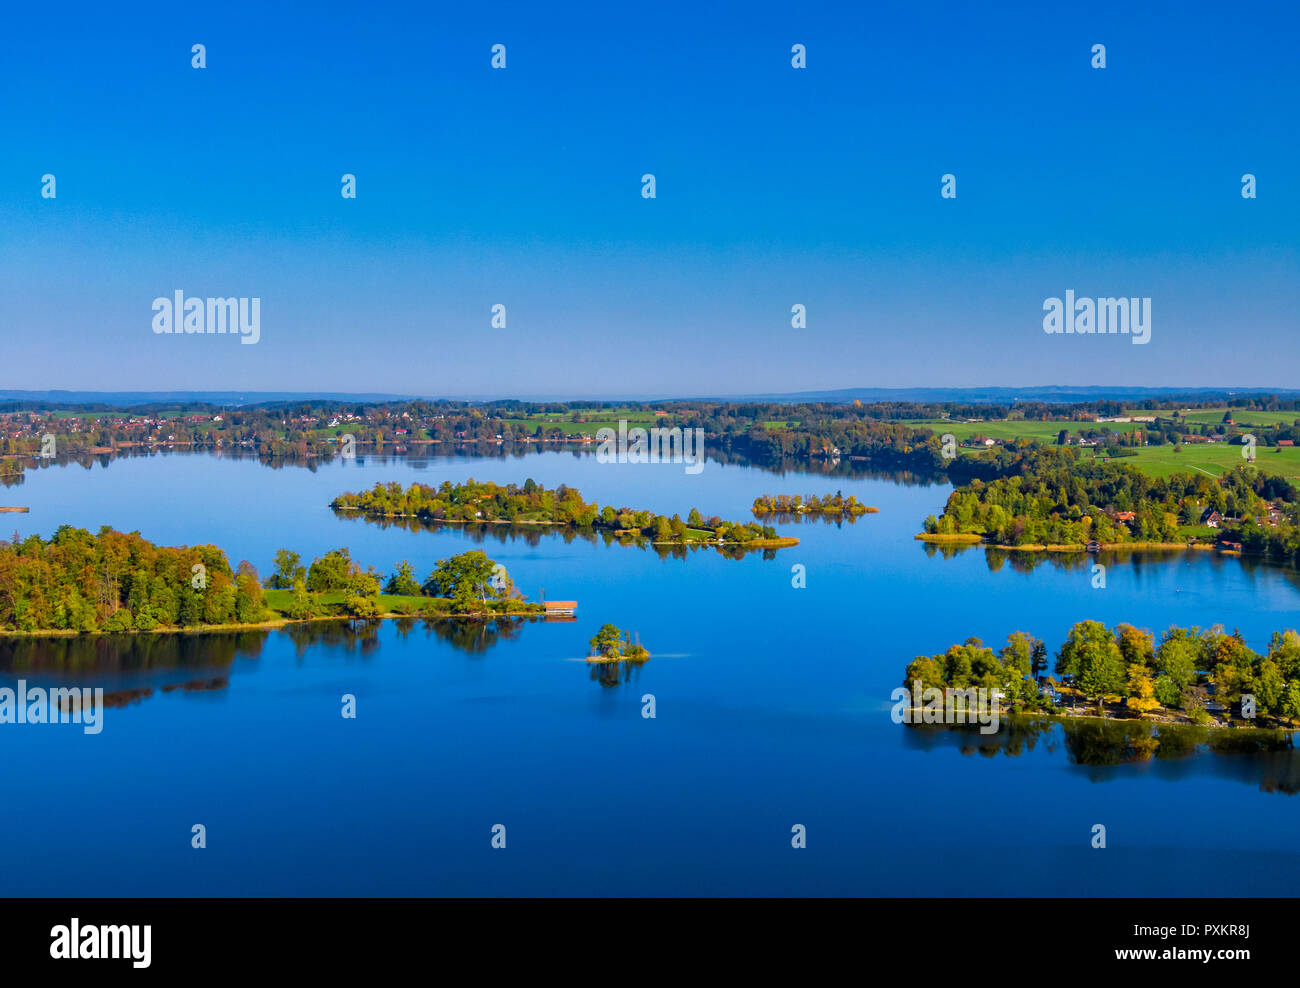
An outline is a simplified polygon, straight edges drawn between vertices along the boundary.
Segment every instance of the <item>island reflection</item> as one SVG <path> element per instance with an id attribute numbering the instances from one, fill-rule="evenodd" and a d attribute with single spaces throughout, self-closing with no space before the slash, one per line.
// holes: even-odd
<path id="1" fill-rule="evenodd" d="M 1041 744 L 1046 752 L 1057 755 L 1064 749 L 1069 765 L 1095 783 L 1128 776 L 1136 769 L 1168 782 L 1204 774 L 1257 786 L 1263 792 L 1293 795 L 1300 793 L 1300 753 L 1295 750 L 1293 733 L 1282 730 L 1245 729 L 1215 730 L 1183 725 L 1092 719 L 1053 718 L 1013 715 L 1003 717 L 999 731 L 984 736 L 977 725 L 904 725 L 903 744 L 907 749 L 925 752 L 956 748 L 962 755 L 1018 757 L 1032 751 Z"/>
<path id="2" fill-rule="evenodd" d="M 1146 567 L 1159 568 L 1176 562 L 1207 566 L 1214 571 L 1232 570 L 1241 572 L 1250 578 L 1279 572 L 1289 584 L 1300 587 L 1300 570 L 1291 564 L 1260 556 L 1230 555 L 1203 549 L 1112 548 L 1097 552 L 1022 550 L 1008 549 L 976 543 L 931 543 L 917 540 L 916 544 L 931 558 L 938 556 L 948 561 L 968 553 L 983 553 L 988 571 L 996 574 L 1005 569 L 1015 573 L 1027 574 L 1044 565 L 1049 565 L 1057 572 L 1089 573 L 1094 564 L 1099 563 L 1108 568 L 1125 566 L 1136 572 Z"/>
<path id="3" fill-rule="evenodd" d="M 741 544 L 719 544 L 702 541 L 686 543 L 658 543 L 645 536 L 618 535 L 608 530 L 576 529 L 568 526 L 497 522 L 483 523 L 452 523 L 420 518 L 375 517 L 334 509 L 335 516 L 341 520 L 413 532 L 454 531 L 464 535 L 469 541 L 479 544 L 492 540 L 501 544 L 513 541 L 522 541 L 531 548 L 539 546 L 544 539 L 561 538 L 567 546 L 579 540 L 591 545 L 630 546 L 653 550 L 660 559 L 686 559 L 691 553 L 711 549 L 732 560 L 761 553 L 761 558 L 768 561 L 776 558 L 777 548 L 751 547 Z"/>
<path id="4" fill-rule="evenodd" d="M 870 479 L 886 480 L 900 485 L 926 487 L 950 484 L 949 478 L 942 472 L 876 462 L 861 458 L 832 459 L 789 456 L 757 457 L 718 448 L 711 442 L 706 445 L 706 464 L 752 467 L 779 476 L 815 476 L 827 478 Z M 301 456 L 279 456 L 260 454 L 251 448 L 206 446 L 195 448 L 173 445 L 124 447 L 111 451 L 68 451 L 47 459 L 34 458 L 26 467 L 24 474 L 6 475 L 0 480 L 6 487 L 20 485 L 26 472 L 74 466 L 108 468 L 117 460 L 158 457 L 208 456 L 216 459 L 254 461 L 272 470 L 303 469 L 313 473 L 340 462 L 340 454 Z M 358 466 L 369 462 L 402 464 L 418 470 L 444 466 L 449 460 L 468 458 L 521 460 L 542 454 L 567 454 L 579 460 L 595 457 L 595 444 L 462 442 L 412 446 L 387 442 L 377 448 L 372 445 L 355 455 Z"/>
<path id="5" fill-rule="evenodd" d="M 258 660 L 270 635 L 283 635 L 293 644 L 295 657 L 302 659 L 315 647 L 324 646 L 367 659 L 379 648 L 381 621 L 331 619 L 288 625 L 282 628 L 223 632 L 182 632 L 162 634 L 88 635 L 53 637 L 0 637 L 0 685 L 10 685 L 23 678 L 33 686 L 64 685 L 103 686 L 105 706 L 120 707 L 150 698 L 157 693 L 222 691 L 230 686 L 230 672 L 237 659 Z M 525 624 L 544 618 L 510 616 L 486 620 L 401 618 L 390 621 L 399 638 L 421 635 L 441 641 L 471 656 L 483 656 L 500 642 L 517 640 Z"/>

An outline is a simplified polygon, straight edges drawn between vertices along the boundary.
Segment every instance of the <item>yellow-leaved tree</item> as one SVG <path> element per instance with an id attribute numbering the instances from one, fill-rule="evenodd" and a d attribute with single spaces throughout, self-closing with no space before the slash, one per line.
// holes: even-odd
<path id="1" fill-rule="evenodd" d="M 1129 696 L 1126 702 L 1126 706 L 1140 717 L 1153 710 L 1158 709 L 1160 705 L 1154 697 L 1154 684 L 1145 665 L 1133 663 L 1128 666 L 1128 686 Z"/>

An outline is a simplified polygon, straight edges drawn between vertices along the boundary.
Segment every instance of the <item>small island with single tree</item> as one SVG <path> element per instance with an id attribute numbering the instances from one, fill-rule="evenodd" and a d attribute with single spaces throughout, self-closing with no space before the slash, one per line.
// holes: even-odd
<path id="1" fill-rule="evenodd" d="M 588 663 L 612 663 L 623 662 L 642 663 L 650 659 L 650 653 L 637 641 L 633 641 L 630 634 L 623 631 L 613 624 L 607 623 L 602 626 L 588 644 L 593 653 L 586 658 Z"/>

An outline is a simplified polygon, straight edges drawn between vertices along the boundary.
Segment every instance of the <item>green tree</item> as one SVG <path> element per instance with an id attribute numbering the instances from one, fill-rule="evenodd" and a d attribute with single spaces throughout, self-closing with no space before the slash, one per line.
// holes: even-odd
<path id="1" fill-rule="evenodd" d="M 382 574 L 370 567 L 363 572 L 358 565 L 354 564 L 350 569 L 345 588 L 350 595 L 365 597 L 373 597 L 379 594 L 383 583 Z"/>
<path id="2" fill-rule="evenodd" d="M 622 655 L 623 645 L 623 634 L 617 626 L 607 623 L 601 627 L 589 643 L 594 654 L 606 658 L 617 658 Z"/>
<path id="3" fill-rule="evenodd" d="M 286 615 L 290 618 L 296 620 L 304 620 L 315 616 L 317 612 L 316 604 L 312 595 L 308 592 L 304 576 L 300 574 L 294 581 L 290 601 L 286 609 Z"/>
<path id="4" fill-rule="evenodd" d="M 364 596 L 358 595 L 350 597 L 346 603 L 346 607 L 350 616 L 361 619 L 374 620 L 378 618 L 380 612 L 377 600 L 372 596 Z"/>
<path id="5" fill-rule="evenodd" d="M 1181 705 L 1181 693 L 1178 687 L 1169 676 L 1161 674 L 1154 682 L 1154 697 L 1163 707 L 1175 708 Z"/>
<path id="6" fill-rule="evenodd" d="M 913 690 L 915 681 L 919 681 L 922 690 L 933 687 L 941 689 L 945 687 L 944 668 L 941 656 L 934 657 L 918 656 L 908 665 L 904 678 L 903 685 L 909 690 Z"/>
<path id="7" fill-rule="evenodd" d="M 266 583 L 269 587 L 279 589 L 290 589 L 300 573 L 305 575 L 305 570 L 300 564 L 299 554 L 286 549 L 281 549 L 276 552 L 274 559 L 275 568 L 273 573 Z"/>
<path id="8" fill-rule="evenodd" d="M 1253 687 L 1258 712 L 1271 715 L 1281 710 L 1287 684 L 1276 663 L 1269 659 L 1265 659 L 1260 662 L 1258 671 L 1253 681 Z"/>
<path id="9" fill-rule="evenodd" d="M 354 565 L 347 548 L 339 548 L 315 559 L 308 570 L 306 581 L 307 589 L 313 593 L 320 593 L 347 589 L 349 580 Z"/>
<path id="10" fill-rule="evenodd" d="M 413 567 L 408 560 L 401 560 L 385 587 L 385 593 L 397 595 L 419 595 L 421 591 L 420 584 L 415 575 Z"/>
<path id="11" fill-rule="evenodd" d="M 1281 703 L 1281 711 L 1284 716 L 1294 721 L 1300 719 L 1300 681 L 1292 680 L 1287 683 Z"/>
<path id="12" fill-rule="evenodd" d="M 1000 653 L 1000 661 L 1007 670 L 1022 678 L 1035 674 L 1034 659 L 1037 649 L 1042 646 L 1042 642 L 1025 632 L 1015 631 L 1008 636 L 1007 644 Z"/>
<path id="13" fill-rule="evenodd" d="M 459 613 L 466 613 L 476 610 L 480 602 L 485 606 L 488 596 L 495 597 L 501 592 L 492 586 L 492 579 L 496 564 L 480 550 L 472 550 L 437 562 L 422 588 L 427 595 L 451 598 L 453 610 Z"/>
<path id="14" fill-rule="evenodd" d="M 1199 648 L 1194 636 L 1190 635 L 1182 629 L 1170 628 L 1165 634 L 1155 657 L 1157 671 L 1167 677 L 1179 691 L 1188 687 L 1195 679 Z"/>
<path id="15" fill-rule="evenodd" d="M 1058 656 L 1057 673 L 1073 676 L 1085 696 L 1098 698 L 1099 707 L 1105 695 L 1124 695 L 1127 691 L 1123 657 L 1114 635 L 1099 621 L 1082 621 L 1074 625 Z"/>

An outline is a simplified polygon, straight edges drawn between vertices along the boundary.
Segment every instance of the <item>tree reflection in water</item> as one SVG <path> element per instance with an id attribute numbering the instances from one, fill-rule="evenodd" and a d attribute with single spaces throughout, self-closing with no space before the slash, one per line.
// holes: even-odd
<path id="1" fill-rule="evenodd" d="M 1081 551 L 1030 551 L 1010 550 L 977 543 L 936 543 L 917 541 L 927 556 L 951 559 L 968 552 L 984 552 L 988 572 L 995 573 L 1008 569 L 1017 573 L 1029 573 L 1040 566 L 1049 565 L 1058 572 L 1088 572 L 1094 563 L 1100 563 L 1108 568 L 1128 567 L 1136 573 L 1147 567 L 1160 567 L 1175 563 L 1189 562 L 1210 567 L 1213 572 L 1239 568 L 1249 578 L 1278 572 L 1290 584 L 1300 588 L 1300 570 L 1288 563 L 1275 561 L 1263 556 L 1233 556 L 1202 549 L 1164 548 L 1120 548 L 1091 553 Z"/>
<path id="2" fill-rule="evenodd" d="M 1046 752 L 1055 754 L 1063 745 L 1069 761 L 1093 781 L 1107 781 L 1133 771 L 1135 765 L 1170 780 L 1202 774 L 1258 785 L 1261 791 L 1293 795 L 1300 792 L 1300 754 L 1289 731 L 1246 728 L 1215 729 L 1137 721 L 1004 715 L 998 733 L 980 734 L 978 725 L 904 725 L 903 742 L 907 748 L 925 751 L 955 747 L 962 755 L 1019 756 L 1035 749 L 1041 741 Z"/>
<path id="3" fill-rule="evenodd" d="M 648 659 L 639 661 L 623 660 L 608 662 L 590 662 L 589 677 L 593 682 L 597 682 L 604 687 L 612 687 L 639 680 L 641 668 L 647 663 Z"/>
<path id="4" fill-rule="evenodd" d="M 33 686 L 58 676 L 61 685 L 101 685 L 105 690 L 104 701 L 107 706 L 125 706 L 148 698 L 156 693 L 217 691 L 229 688 L 231 669 L 236 659 L 259 659 L 270 635 L 284 635 L 293 644 L 295 656 L 301 660 L 314 648 L 323 646 L 368 659 L 379 647 L 382 622 L 345 619 L 332 619 L 289 625 L 275 630 L 49 637 L 0 637 L 0 684 L 8 685 L 19 679 L 30 679 Z M 405 618 L 392 621 L 397 635 L 405 639 L 418 630 L 473 656 L 482 656 L 499 642 L 517 639 L 524 624 L 538 618 L 524 617 L 498 617 L 487 621 L 445 618 L 429 619 Z"/>
<path id="5" fill-rule="evenodd" d="M 442 522 L 434 519 L 374 517 L 356 512 L 335 509 L 334 514 L 342 520 L 414 532 L 423 531 L 434 532 L 451 530 L 461 534 L 468 540 L 477 544 L 493 541 L 502 544 L 517 541 L 531 547 L 538 547 L 544 539 L 561 538 L 566 545 L 578 541 L 592 545 L 615 546 L 633 546 L 654 551 L 660 559 L 686 559 L 691 553 L 712 550 L 729 559 L 740 559 L 752 553 L 761 553 L 764 560 L 774 559 L 777 549 L 770 547 L 750 547 L 738 544 L 719 545 L 704 540 L 685 543 L 656 543 L 644 536 L 617 535 L 606 529 L 584 529 L 553 525 L 494 523 L 467 524 Z"/>

